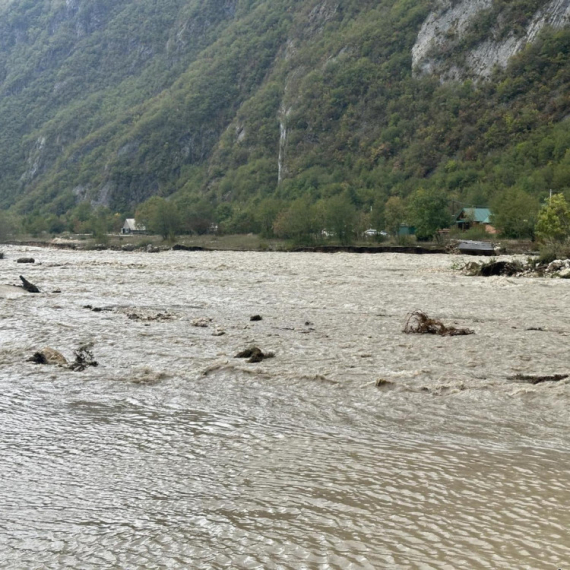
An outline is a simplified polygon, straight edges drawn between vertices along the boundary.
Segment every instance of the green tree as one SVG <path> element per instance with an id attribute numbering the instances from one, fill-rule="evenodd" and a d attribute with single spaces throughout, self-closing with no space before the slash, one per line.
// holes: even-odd
<path id="1" fill-rule="evenodd" d="M 142 223 L 150 232 L 161 235 L 165 239 L 174 239 L 180 230 L 180 218 L 177 206 L 173 203 L 161 197 L 153 196 L 138 208 L 136 214 L 137 223 Z"/>
<path id="2" fill-rule="evenodd" d="M 201 235 L 208 232 L 214 220 L 214 207 L 207 201 L 202 199 L 198 200 L 181 199 L 176 202 L 179 209 L 180 221 L 182 231 L 186 233 L 195 233 Z"/>
<path id="3" fill-rule="evenodd" d="M 336 238 L 344 245 L 351 243 L 353 241 L 357 220 L 357 213 L 355 208 L 346 194 L 340 194 L 324 201 L 323 206 L 324 222 L 327 230 L 333 233 Z"/>
<path id="4" fill-rule="evenodd" d="M 288 209 L 283 211 L 278 215 L 274 224 L 274 232 L 279 237 L 291 239 L 297 243 L 309 243 L 315 240 L 315 236 L 322 228 L 318 228 L 318 219 L 316 209 L 309 201 L 306 197 L 295 200 Z"/>
<path id="5" fill-rule="evenodd" d="M 397 236 L 401 224 L 405 222 L 406 218 L 406 208 L 403 200 L 397 196 L 392 196 L 387 200 L 384 210 L 384 216 L 386 231 L 393 236 Z"/>
<path id="6" fill-rule="evenodd" d="M 417 239 L 431 239 L 439 229 L 449 227 L 451 219 L 448 204 L 448 199 L 445 193 L 436 189 L 427 189 L 419 188 L 410 196 L 408 209 L 410 222 L 415 227 Z"/>
<path id="7" fill-rule="evenodd" d="M 9 213 L 4 211 L 0 211 L 0 240 L 4 241 L 8 239 L 16 233 L 18 229 L 18 225 L 16 219 Z"/>
<path id="8" fill-rule="evenodd" d="M 500 194 L 492 203 L 492 212 L 491 222 L 500 232 L 505 237 L 514 239 L 527 238 L 533 238 L 536 224 L 539 207 L 539 203 L 537 198 L 528 194 L 523 190 L 517 187 L 511 187 Z"/>
<path id="9" fill-rule="evenodd" d="M 549 199 L 548 203 L 543 206 L 538 214 L 538 219 L 535 230 L 539 241 L 552 244 L 565 242 L 570 236 L 570 209 L 566 200 L 562 194 L 556 194 Z"/>
<path id="10" fill-rule="evenodd" d="M 273 198 L 267 198 L 262 200 L 255 210 L 254 216 L 259 227 L 261 236 L 265 238 L 269 238 L 274 236 L 274 231 L 273 226 L 279 214 L 284 208 L 283 201 Z"/>

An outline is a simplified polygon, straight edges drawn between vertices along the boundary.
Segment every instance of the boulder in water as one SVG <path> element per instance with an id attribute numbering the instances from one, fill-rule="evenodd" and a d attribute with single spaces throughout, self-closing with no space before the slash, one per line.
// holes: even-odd
<path id="1" fill-rule="evenodd" d="M 270 352 L 265 353 L 255 346 L 242 351 L 236 355 L 236 358 L 248 358 L 247 362 L 252 363 L 257 363 L 262 361 L 265 359 L 274 357 L 274 353 Z"/>
<path id="2" fill-rule="evenodd" d="M 67 361 L 63 355 L 56 350 L 49 347 L 46 347 L 34 354 L 27 360 L 36 364 L 55 365 L 65 367 L 68 365 Z"/>

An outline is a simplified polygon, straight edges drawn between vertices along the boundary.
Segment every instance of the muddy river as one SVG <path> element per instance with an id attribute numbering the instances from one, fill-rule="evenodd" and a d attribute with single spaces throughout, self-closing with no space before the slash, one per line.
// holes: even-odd
<path id="1" fill-rule="evenodd" d="M 22 274 L 43 292 L 25 295 L 10 287 L 0 287 L 0 569 L 78 568 L 412 569 L 570 569 L 570 383 L 566 380 L 531 385 L 514 380 L 517 374 L 549 375 L 570 372 L 570 280 L 463 276 L 454 268 L 463 258 L 437 255 L 196 252 L 131 253 L 66 251 L 10 246 L 0 264 L 0 285 L 16 284 Z M 25 362 L 36 351 L 49 345 L 71 360 L 82 343 L 92 343 L 97 366 L 79 372 Z M 474 335 L 453 337 L 403 334 L 406 313 L 418 308 L 450 325 L 473 328 Z M 238 352 L 254 344 L 276 356 L 255 364 L 234 357 Z M 34 265 L 16 264 L 17 257 L 35 257 Z"/>

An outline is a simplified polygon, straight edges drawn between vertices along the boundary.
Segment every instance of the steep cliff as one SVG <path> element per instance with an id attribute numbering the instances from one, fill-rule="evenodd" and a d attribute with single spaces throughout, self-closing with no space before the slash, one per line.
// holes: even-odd
<path id="1" fill-rule="evenodd" d="M 501 3 L 490 0 L 461 0 L 454 4 L 449 0 L 442 0 L 430 14 L 420 29 L 417 40 L 412 49 L 412 63 L 417 73 L 440 73 L 444 79 L 459 79 L 469 77 L 488 78 L 496 67 L 505 68 L 511 57 L 522 50 L 526 45 L 535 41 L 540 31 L 547 27 L 558 29 L 565 27 L 570 21 L 570 0 L 552 0 L 546 3 L 542 2 L 509 3 Z"/>

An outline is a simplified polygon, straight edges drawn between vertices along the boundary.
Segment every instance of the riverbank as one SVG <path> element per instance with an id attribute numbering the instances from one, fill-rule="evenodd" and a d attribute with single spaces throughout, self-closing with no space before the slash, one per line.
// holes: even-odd
<path id="1" fill-rule="evenodd" d="M 191 251 L 244 251 L 303 252 L 336 253 L 340 252 L 355 253 L 396 253 L 423 254 L 448 253 L 447 245 L 434 242 L 425 242 L 402 245 L 389 240 L 384 242 L 366 241 L 356 242 L 350 245 L 342 245 L 329 242 L 315 244 L 310 246 L 300 246 L 281 239 L 266 239 L 254 234 L 220 235 L 205 235 L 180 236 L 170 242 L 156 235 L 108 235 L 103 244 L 91 236 L 79 235 L 58 236 L 53 238 L 25 236 L 5 242 L 6 245 L 56 248 L 61 249 L 129 251 L 147 251 L 154 252 L 175 249 Z M 504 254 L 536 254 L 536 244 L 526 240 L 502 240 L 496 244 Z"/>

